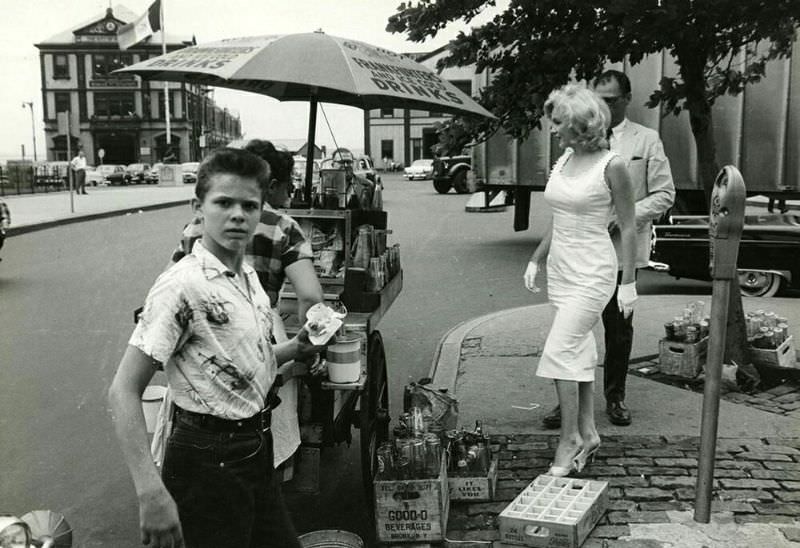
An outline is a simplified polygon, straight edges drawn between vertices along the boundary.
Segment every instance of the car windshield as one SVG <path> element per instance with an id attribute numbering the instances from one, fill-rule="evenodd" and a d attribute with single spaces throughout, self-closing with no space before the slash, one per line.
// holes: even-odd
<path id="1" fill-rule="evenodd" d="M 183 172 L 191 172 L 196 173 L 200 164 L 197 162 L 186 162 L 188 163 L 183 163 L 181 167 Z"/>

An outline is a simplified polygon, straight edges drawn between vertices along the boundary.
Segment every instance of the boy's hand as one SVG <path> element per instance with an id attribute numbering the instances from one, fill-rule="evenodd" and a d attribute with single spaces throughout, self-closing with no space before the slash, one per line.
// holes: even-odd
<path id="1" fill-rule="evenodd" d="M 295 359 L 303 360 L 321 352 L 328 345 L 314 345 L 309 339 L 309 334 L 307 329 L 304 326 L 295 337 L 297 345 L 297 352 Z M 328 344 L 335 341 L 335 337 L 328 341 Z"/>
<path id="2" fill-rule="evenodd" d="M 182 548 L 184 544 L 177 507 L 174 501 L 166 489 L 162 488 L 154 492 L 144 494 L 139 497 L 140 515 L 140 524 L 142 543 L 153 548 Z"/>

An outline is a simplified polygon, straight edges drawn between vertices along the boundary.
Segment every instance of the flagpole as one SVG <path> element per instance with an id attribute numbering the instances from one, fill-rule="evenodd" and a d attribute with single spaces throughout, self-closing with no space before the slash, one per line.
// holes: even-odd
<path id="1" fill-rule="evenodd" d="M 171 130 L 169 98 L 169 81 L 164 81 L 164 105 L 166 129 L 166 143 L 168 148 L 165 152 L 166 156 L 171 153 Z M 159 13 L 160 31 L 162 34 L 161 40 L 162 52 L 162 56 L 167 54 L 164 25 L 164 0 L 159 1 Z"/>

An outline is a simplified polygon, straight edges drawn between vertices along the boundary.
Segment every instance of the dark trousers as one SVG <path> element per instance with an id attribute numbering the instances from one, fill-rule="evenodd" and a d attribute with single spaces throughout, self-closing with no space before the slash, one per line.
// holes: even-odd
<path id="1" fill-rule="evenodd" d="M 75 172 L 76 178 L 76 192 L 81 193 L 85 193 L 85 186 L 86 174 L 85 170 L 80 169 Z"/>
<path id="2" fill-rule="evenodd" d="M 633 313 L 626 319 L 620 311 L 617 302 L 617 287 L 614 293 L 602 313 L 602 320 L 605 332 L 604 394 L 607 402 L 619 402 L 624 401 L 625 397 L 626 380 L 633 338 Z M 618 286 L 621 280 L 622 273 L 620 271 L 617 281 Z"/>
<path id="3" fill-rule="evenodd" d="M 188 424 L 176 416 L 176 424 L 167 446 L 162 474 L 165 485 L 177 504 L 186 548 L 301 548 L 282 496 L 280 482 L 273 468 L 272 436 L 270 432 L 216 433 Z"/>

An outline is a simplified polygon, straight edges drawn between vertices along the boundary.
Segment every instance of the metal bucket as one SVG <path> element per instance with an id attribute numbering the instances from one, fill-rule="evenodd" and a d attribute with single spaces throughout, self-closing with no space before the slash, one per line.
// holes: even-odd
<path id="1" fill-rule="evenodd" d="M 307 533 L 300 536 L 299 539 L 300 543 L 303 548 L 365 548 L 364 543 L 358 535 L 347 531 L 339 530 L 321 530 Z"/>

